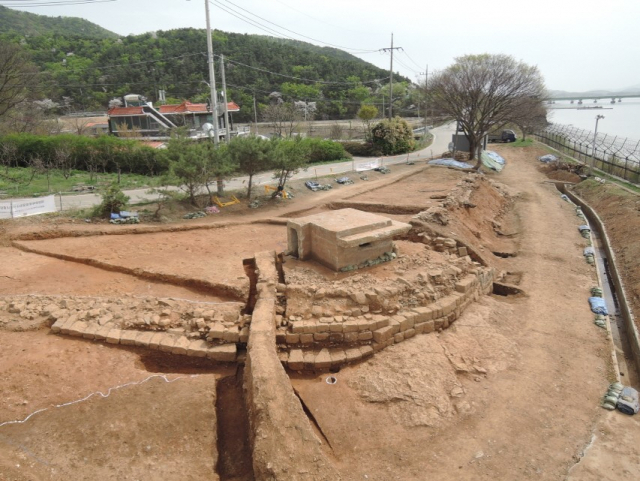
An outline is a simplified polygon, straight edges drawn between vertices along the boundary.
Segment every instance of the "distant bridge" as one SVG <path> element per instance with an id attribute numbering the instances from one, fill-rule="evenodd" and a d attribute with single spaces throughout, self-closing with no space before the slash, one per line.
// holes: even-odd
<path id="1" fill-rule="evenodd" d="M 551 97 L 546 101 L 549 103 L 556 101 L 564 101 L 568 100 L 572 102 L 577 101 L 578 104 L 582 104 L 584 100 L 591 100 L 595 103 L 599 100 L 606 99 L 610 99 L 611 103 L 615 103 L 616 101 L 620 102 L 624 98 L 640 98 L 640 92 L 635 93 L 620 95 L 585 95 L 565 96 Z"/>

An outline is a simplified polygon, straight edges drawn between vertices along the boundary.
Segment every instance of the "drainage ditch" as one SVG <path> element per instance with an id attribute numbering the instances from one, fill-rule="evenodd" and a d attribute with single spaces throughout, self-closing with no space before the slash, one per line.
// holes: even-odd
<path id="1" fill-rule="evenodd" d="M 242 383 L 243 377 L 243 367 L 239 366 L 235 375 L 223 378 L 218 381 L 216 387 L 217 442 L 218 458 L 216 469 L 221 481 L 254 481 L 251 447 L 250 443 L 248 414 L 245 407 Z"/>

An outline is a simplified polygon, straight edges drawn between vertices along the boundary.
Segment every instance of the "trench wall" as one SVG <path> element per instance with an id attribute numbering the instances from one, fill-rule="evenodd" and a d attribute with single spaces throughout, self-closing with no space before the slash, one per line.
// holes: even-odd
<path id="1" fill-rule="evenodd" d="M 581 207 L 584 214 L 588 217 L 590 224 L 597 229 L 602 239 L 605 251 L 609 260 L 609 268 L 612 280 L 616 290 L 619 303 L 620 312 L 624 322 L 626 332 L 633 355 L 636 367 L 640 373 L 640 336 L 637 329 L 634 316 L 628 304 L 626 292 L 622 278 L 617 267 L 616 255 L 611 246 L 610 240 L 607 234 L 605 226 L 595 210 L 581 198 L 563 185 L 562 190 L 573 202 Z"/>
<path id="2" fill-rule="evenodd" d="M 254 475 L 258 480 L 304 480 L 335 481 L 341 478 L 323 451 L 322 443 L 315 433 L 302 407 L 300 400 L 296 397 L 286 372 L 278 356 L 275 343 L 276 289 L 278 278 L 275 252 L 256 253 L 255 264 L 257 273 L 256 302 L 252 318 L 244 372 L 245 401 L 249 416 Z"/>

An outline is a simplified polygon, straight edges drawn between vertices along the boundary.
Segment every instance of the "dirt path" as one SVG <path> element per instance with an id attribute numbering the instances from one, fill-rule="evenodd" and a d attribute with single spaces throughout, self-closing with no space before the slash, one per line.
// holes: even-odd
<path id="1" fill-rule="evenodd" d="M 581 257 L 582 238 L 578 235 L 576 214 L 537 170 L 532 156 L 514 149 L 504 151 L 509 165 L 500 176 L 491 176 L 521 192 L 515 208 L 520 221 L 520 250 L 516 258 L 495 259 L 495 265 L 505 271 L 519 274 L 526 297 L 515 299 L 497 297 L 486 299 L 469 309 L 451 329 L 434 338 L 419 336 L 384 351 L 362 366 L 344 369 L 337 375 L 341 388 L 331 390 L 321 377 L 294 381 L 333 447 L 347 479 L 384 479 L 493 480 L 528 479 L 561 480 L 580 458 L 598 420 L 621 415 L 604 411 L 598 405 L 610 371 L 609 347 L 602 331 L 594 327 L 586 299 L 595 274 Z"/>

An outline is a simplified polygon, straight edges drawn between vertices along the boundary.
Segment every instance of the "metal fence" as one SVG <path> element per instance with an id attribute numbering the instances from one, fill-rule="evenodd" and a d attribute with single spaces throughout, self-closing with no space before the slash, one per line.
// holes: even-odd
<path id="1" fill-rule="evenodd" d="M 594 141 L 594 132 L 587 130 L 581 129 L 568 125 L 552 124 L 545 129 L 534 134 L 538 140 L 575 159 L 580 162 L 591 165 L 604 172 L 636 184 L 640 183 L 640 141 L 622 137 L 598 133 Z"/>

